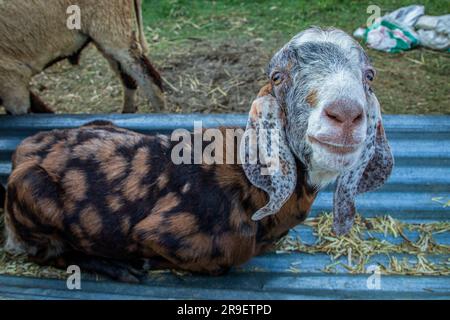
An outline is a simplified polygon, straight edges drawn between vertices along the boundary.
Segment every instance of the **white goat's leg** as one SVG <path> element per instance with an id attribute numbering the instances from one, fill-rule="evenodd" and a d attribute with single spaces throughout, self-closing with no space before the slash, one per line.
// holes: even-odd
<path id="1" fill-rule="evenodd" d="M 162 91 L 162 83 L 161 76 L 151 63 L 145 54 L 145 49 L 140 38 L 137 33 L 135 26 L 134 1 L 122 1 L 120 6 L 107 6 L 111 10 L 94 10 L 91 14 L 90 19 L 91 23 L 87 22 L 85 33 L 89 35 L 99 50 L 106 56 L 114 60 L 122 72 L 129 76 L 143 91 L 153 107 L 155 109 L 159 111 L 164 107 L 165 103 L 164 95 Z M 126 99 L 131 99 L 132 94 L 128 91 Z M 96 24 L 91 22 L 96 20 Z M 130 15 L 133 19 L 129 19 Z M 108 2 L 105 0 L 101 2 Z"/>
<path id="2" fill-rule="evenodd" d="M 104 55 L 114 72 L 119 76 L 120 76 L 123 87 L 123 108 L 122 113 L 134 113 L 137 111 L 136 98 L 137 86 L 136 81 L 123 71 L 118 63 L 111 57 Z"/>
<path id="3" fill-rule="evenodd" d="M 161 79 L 159 74 L 153 67 L 146 56 L 142 54 L 141 56 L 135 57 L 129 54 L 129 50 L 124 51 L 122 50 L 113 55 L 120 64 L 120 68 L 124 71 L 126 75 L 129 75 L 128 80 L 133 80 L 140 86 L 154 108 L 158 111 L 162 110 L 165 105 L 164 95 L 161 88 Z"/>
<path id="4" fill-rule="evenodd" d="M 147 57 L 136 48 L 126 48 L 120 49 L 114 48 L 97 43 L 97 47 L 108 57 L 114 60 L 118 65 L 123 74 L 128 75 L 129 79 L 135 81 L 140 86 L 153 107 L 158 111 L 162 110 L 165 105 L 165 98 L 162 89 L 161 78 L 159 74 L 151 64 Z"/>
<path id="5" fill-rule="evenodd" d="M 136 99 L 136 89 L 131 89 L 124 85 L 124 103 L 122 113 L 135 113 L 137 110 Z"/>

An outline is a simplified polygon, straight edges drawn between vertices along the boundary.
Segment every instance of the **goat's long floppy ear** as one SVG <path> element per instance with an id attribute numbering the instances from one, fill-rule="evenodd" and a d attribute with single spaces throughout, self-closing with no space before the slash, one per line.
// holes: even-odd
<path id="1" fill-rule="evenodd" d="M 394 163 L 394 159 L 388 142 L 385 133 L 381 118 L 377 125 L 377 129 L 375 141 L 375 149 L 374 154 L 367 165 L 361 178 L 359 183 L 357 192 L 358 194 L 374 190 L 382 186 L 391 173 Z"/>
<path id="2" fill-rule="evenodd" d="M 385 134 L 382 122 L 380 109 L 377 99 L 373 96 L 373 112 L 371 124 L 368 128 L 367 146 L 362 153 L 360 161 L 353 169 L 348 172 L 341 174 L 338 179 L 334 196 L 334 219 L 333 228 L 335 233 L 339 235 L 347 233 L 352 227 L 355 215 L 355 195 L 374 190 L 382 186 L 391 173 L 394 163 L 393 156 Z"/>
<path id="3" fill-rule="evenodd" d="M 262 208 L 255 212 L 251 219 L 255 220 L 259 220 L 269 215 L 276 214 L 293 193 L 295 188 L 297 179 L 295 158 L 291 152 L 286 138 L 284 113 L 275 98 L 271 94 L 266 94 L 253 101 L 248 120 L 245 132 L 242 138 L 240 148 L 240 158 L 246 175 L 250 182 L 257 187 L 265 191 L 269 196 L 269 202 Z"/>

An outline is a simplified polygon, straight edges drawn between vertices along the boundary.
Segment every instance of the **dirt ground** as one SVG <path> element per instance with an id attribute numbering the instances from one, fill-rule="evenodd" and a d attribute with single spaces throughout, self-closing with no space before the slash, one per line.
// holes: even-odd
<path id="1" fill-rule="evenodd" d="M 205 113 L 214 112 L 218 113 L 247 112 L 253 98 L 265 81 L 265 67 L 270 57 L 265 52 L 258 42 L 241 44 L 229 43 L 214 45 L 205 42 L 187 47 L 186 51 L 174 52 L 164 57 L 152 57 L 153 62 L 157 65 L 163 77 L 167 100 L 167 106 L 164 112 L 181 113 L 201 112 Z M 71 66 L 68 62 L 61 62 L 35 77 L 32 83 L 32 90 L 37 93 L 59 113 L 102 113 L 121 112 L 122 96 L 122 87 L 120 81 L 110 69 L 107 63 L 92 45 L 84 51 L 80 65 L 75 67 Z M 139 93 L 139 113 L 145 113 L 154 112 Z"/>
<path id="2" fill-rule="evenodd" d="M 168 54 L 158 52 L 150 54 L 152 60 L 162 73 L 168 103 L 165 112 L 180 113 L 218 113 L 247 112 L 260 87 L 265 83 L 265 72 L 266 65 L 276 48 L 267 49 L 267 44 L 257 40 L 237 43 L 232 41 L 215 43 L 203 40 L 189 40 Z M 448 54 L 436 52 L 435 66 L 423 60 L 421 49 L 399 55 L 392 55 L 371 51 L 369 52 L 378 71 L 375 88 L 384 113 L 415 114 L 450 114 L 450 84 L 448 80 L 450 59 Z M 32 90 L 39 95 L 59 113 L 102 113 L 121 112 L 122 104 L 122 87 L 119 80 L 110 69 L 108 64 L 92 45 L 83 52 L 80 66 L 73 67 L 67 62 L 61 62 L 35 77 L 32 82 Z M 139 93 L 139 113 L 153 113 L 154 111 Z"/>

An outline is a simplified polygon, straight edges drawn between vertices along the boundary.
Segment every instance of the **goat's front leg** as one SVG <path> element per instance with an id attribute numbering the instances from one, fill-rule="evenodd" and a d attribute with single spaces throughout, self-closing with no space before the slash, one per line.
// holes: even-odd
<path id="1" fill-rule="evenodd" d="M 138 87 L 136 81 L 122 69 L 120 64 L 112 57 L 104 54 L 114 72 L 120 77 L 123 87 L 123 106 L 122 113 L 135 113 L 137 110 L 136 99 L 136 95 Z"/>
<path id="2" fill-rule="evenodd" d="M 145 278 L 145 273 L 141 266 L 136 266 L 135 263 L 120 260 L 110 259 L 92 256 L 76 251 L 68 252 L 50 261 L 46 262 L 58 268 L 66 269 L 68 267 L 72 265 L 77 265 L 82 271 L 90 272 L 105 276 L 114 280 L 130 283 L 141 283 Z"/>
<path id="3" fill-rule="evenodd" d="M 28 84 L 23 82 L 20 75 L 15 76 L 8 75 L 8 77 L 0 77 L 0 102 L 5 108 L 7 113 L 11 115 L 22 115 L 27 114 L 30 110 L 30 94 L 28 88 Z"/>
<path id="4" fill-rule="evenodd" d="M 5 82 L 1 83 L 2 79 L 0 77 L 0 86 L 6 85 L 0 88 L 0 100 L 9 115 L 22 115 L 30 112 L 33 113 L 53 113 L 54 111 L 43 102 L 40 97 L 35 94 L 28 89 L 28 84 L 23 83 L 18 80 L 11 83 L 15 84 L 11 87 L 5 84 L 9 82 Z"/>
<path id="5" fill-rule="evenodd" d="M 154 256 L 156 257 L 147 258 L 143 259 L 143 269 L 147 271 L 154 270 L 162 270 L 166 269 L 171 270 L 177 270 L 191 272 L 191 273 L 206 274 L 214 276 L 219 276 L 224 274 L 228 272 L 232 267 L 222 267 L 211 261 L 211 263 L 205 263 L 185 262 L 175 261 L 175 259 L 167 259 L 162 257 Z"/>

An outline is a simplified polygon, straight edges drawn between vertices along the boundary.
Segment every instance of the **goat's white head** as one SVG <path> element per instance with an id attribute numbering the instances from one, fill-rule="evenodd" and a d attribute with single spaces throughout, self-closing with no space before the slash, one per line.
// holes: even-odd
<path id="1" fill-rule="evenodd" d="M 344 32 L 336 29 L 324 30 L 312 28 L 297 35 L 275 54 L 269 65 L 268 72 L 270 84 L 265 90 L 266 95 L 256 100 L 253 105 L 247 129 L 257 127 L 256 114 L 263 115 L 271 114 L 267 121 L 272 122 L 271 126 L 280 127 L 283 132 L 282 137 L 291 153 L 300 160 L 310 173 L 321 172 L 320 176 L 338 178 L 334 201 L 335 222 L 334 227 L 336 233 L 346 233 L 352 225 L 355 211 L 354 198 L 356 194 L 377 188 L 382 185 L 389 174 L 393 164 L 391 152 L 385 136 L 381 121 L 380 107 L 371 87 L 375 72 L 361 46 Z M 254 219 L 260 219 L 267 215 L 276 213 L 293 192 L 296 182 L 296 174 L 292 172 L 270 177 L 256 177 L 256 166 L 243 164 L 246 174 L 253 183 L 267 192 L 271 199 L 269 203 L 255 214 Z M 312 178 L 311 183 L 316 184 L 319 189 L 323 182 Z M 291 159 L 284 159 L 286 163 L 291 163 L 290 168 L 296 168 Z M 290 192 L 286 196 L 287 188 Z"/>
<path id="2" fill-rule="evenodd" d="M 370 66 L 367 56 L 357 42 L 340 30 L 323 31 L 319 29 L 309 29 L 296 36 L 273 57 L 268 70 L 276 96 L 284 106 L 287 116 L 287 131 L 293 152 L 309 167 L 313 166 L 338 174 L 355 165 L 364 147 L 367 134 L 367 127 L 370 116 L 370 108 L 377 109 L 374 105 L 370 85 L 374 77 L 374 69 Z M 282 81 L 277 80 L 281 77 Z"/>

